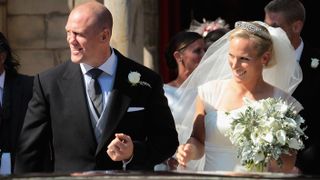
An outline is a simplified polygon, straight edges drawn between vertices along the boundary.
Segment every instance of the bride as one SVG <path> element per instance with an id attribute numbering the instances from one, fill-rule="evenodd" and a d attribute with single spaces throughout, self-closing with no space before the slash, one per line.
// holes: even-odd
<path id="1" fill-rule="evenodd" d="M 176 114 L 179 114 L 181 120 L 179 128 L 179 139 L 185 139 L 186 144 L 179 145 L 176 156 L 179 164 L 184 167 L 188 167 L 190 161 L 199 159 L 205 157 L 204 170 L 211 171 L 241 171 L 245 170 L 237 157 L 236 147 L 232 145 L 229 139 L 225 134 L 229 127 L 231 120 L 227 117 L 225 112 L 231 112 L 239 110 L 243 105 L 243 97 L 253 100 L 258 100 L 265 99 L 269 97 L 280 97 L 289 103 L 293 103 L 297 112 L 302 111 L 302 106 L 291 95 L 302 78 L 300 67 L 296 64 L 294 51 L 283 29 L 270 27 L 262 22 L 242 22 L 235 23 L 235 29 L 224 36 L 209 48 L 203 59 L 198 67 L 181 87 L 179 90 L 182 95 L 179 104 L 183 105 Z M 295 159 L 295 155 L 287 157 L 282 156 L 285 166 L 276 171 L 290 172 L 294 167 Z M 190 109 L 190 107 L 195 109 L 195 111 Z"/>

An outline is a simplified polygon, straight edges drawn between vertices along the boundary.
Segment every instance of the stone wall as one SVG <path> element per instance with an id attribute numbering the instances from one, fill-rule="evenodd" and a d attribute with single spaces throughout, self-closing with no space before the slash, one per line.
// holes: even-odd
<path id="1" fill-rule="evenodd" d="M 125 55 L 139 63 L 144 65 L 158 72 L 159 65 L 158 60 L 158 55 L 159 23 L 158 19 L 159 15 L 158 4 L 158 0 L 105 0 L 104 4 L 107 6 L 113 15 L 114 20 L 113 33 L 111 41 L 111 45 L 116 48 Z"/>
<path id="2" fill-rule="evenodd" d="M 144 59 L 143 64 L 148 67 L 158 72 L 159 72 L 159 33 L 160 35 L 159 26 L 159 9 L 158 0 L 145 0 L 143 1 L 144 11 Z"/>
<path id="3" fill-rule="evenodd" d="M 64 0 L 7 0 L 7 36 L 12 48 L 17 56 L 21 64 L 19 71 L 24 74 L 28 74 L 33 75 L 56 65 L 67 60 L 69 56 L 69 52 L 65 37 L 66 37 L 64 28 L 69 11 L 68 1 Z"/>
<path id="4" fill-rule="evenodd" d="M 69 12 L 75 5 L 90 0 L 0 0 L 0 29 L 7 37 L 15 54 L 17 55 L 21 65 L 19 72 L 25 74 L 34 75 L 47 69 L 57 65 L 69 59 L 70 55 L 69 49 L 66 40 L 65 26 Z M 139 11 L 136 17 L 130 17 L 130 12 L 125 20 L 130 20 L 129 27 L 133 26 L 135 21 L 139 20 L 139 31 L 130 31 L 131 38 L 120 43 L 129 48 L 128 44 L 133 44 L 138 42 L 142 45 L 137 49 L 130 49 L 130 53 L 124 51 L 122 53 L 142 64 L 158 72 L 158 36 L 159 32 L 158 27 L 158 0 L 143 0 L 138 2 L 138 7 L 133 7 Z M 131 11 L 133 6 L 131 0 L 128 0 L 127 7 Z M 109 1 L 117 2 L 119 0 L 96 0 L 102 3 Z M 114 16 L 118 17 L 122 15 L 117 12 L 112 12 Z M 114 33 L 121 31 L 127 31 L 127 28 L 121 28 Z M 113 40 L 115 44 L 120 44 L 116 38 Z M 123 24 L 123 19 L 117 20 Z"/>

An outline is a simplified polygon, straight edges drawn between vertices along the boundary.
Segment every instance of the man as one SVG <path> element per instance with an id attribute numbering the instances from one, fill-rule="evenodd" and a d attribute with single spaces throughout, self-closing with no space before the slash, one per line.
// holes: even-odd
<path id="1" fill-rule="evenodd" d="M 296 58 L 299 62 L 303 73 L 303 79 L 293 94 L 293 96 L 304 106 L 304 110 L 300 113 L 305 120 L 307 128 L 305 132 L 309 138 L 305 141 L 305 149 L 298 154 L 296 165 L 304 174 L 320 174 L 320 166 L 314 165 L 320 163 L 320 148 L 319 135 L 320 133 L 319 128 L 320 123 L 318 115 L 318 107 L 314 104 L 320 102 L 320 86 L 319 82 L 320 78 L 320 67 L 318 66 L 320 57 L 320 53 L 311 47 L 305 42 L 304 42 L 300 36 L 305 20 L 305 9 L 301 2 L 297 0 L 274 0 L 265 6 L 265 22 L 270 25 L 280 27 L 285 31 L 289 38 L 293 47 L 295 48 L 296 54 Z"/>
<path id="2" fill-rule="evenodd" d="M 126 169 L 135 170 L 152 170 L 154 165 L 161 162 L 174 154 L 178 144 L 177 134 L 172 116 L 163 91 L 163 84 L 159 75 L 143 66 L 138 64 L 122 55 L 116 50 L 110 47 L 110 40 L 112 32 L 112 15 L 106 7 L 94 0 L 80 5 L 71 11 L 66 25 L 67 39 L 71 52 L 71 60 L 36 76 L 34 83 L 34 94 L 27 111 L 25 122 L 20 138 L 20 143 L 15 173 L 38 172 L 48 171 L 53 172 L 72 172 L 94 170 Z M 97 101 L 102 95 L 102 101 Z M 42 165 L 46 163 L 46 168 Z"/>
<path id="3" fill-rule="evenodd" d="M 5 37 L 0 31 L 0 161 L 0 174 L 10 174 L 14 165 L 16 148 L 17 140 L 19 136 L 22 126 L 27 108 L 29 100 L 31 99 L 32 95 L 33 77 L 25 75 L 20 74 L 16 71 L 20 64 L 13 56 L 9 43 Z"/>

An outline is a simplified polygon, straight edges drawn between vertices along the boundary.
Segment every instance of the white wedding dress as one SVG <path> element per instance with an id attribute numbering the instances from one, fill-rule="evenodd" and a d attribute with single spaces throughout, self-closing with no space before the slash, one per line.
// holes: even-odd
<path id="1" fill-rule="evenodd" d="M 241 164 L 237 156 L 237 152 L 236 147 L 232 145 L 228 137 L 225 136 L 226 132 L 230 127 L 231 119 L 227 117 L 223 110 L 218 110 L 214 107 L 218 107 L 219 101 L 216 97 L 223 97 L 218 95 L 224 92 L 228 80 L 219 80 L 215 81 L 210 81 L 205 84 L 200 86 L 198 90 L 199 96 L 205 104 L 205 109 L 206 113 L 205 120 L 205 160 L 204 171 L 245 171 L 245 168 Z M 274 93 L 275 99 L 280 97 L 285 100 L 289 103 L 293 103 L 298 113 L 302 108 L 301 104 L 288 94 L 283 91 L 279 89 L 275 88 Z M 241 108 L 233 110 L 229 113 L 232 113 L 241 110 Z"/>
<path id="2" fill-rule="evenodd" d="M 166 84 L 165 83 L 163 87 L 165 95 L 168 101 L 168 104 L 172 112 L 173 111 L 174 111 L 175 106 L 176 108 L 175 104 L 178 100 L 179 98 L 179 94 L 178 96 L 177 89 L 179 88 Z"/>

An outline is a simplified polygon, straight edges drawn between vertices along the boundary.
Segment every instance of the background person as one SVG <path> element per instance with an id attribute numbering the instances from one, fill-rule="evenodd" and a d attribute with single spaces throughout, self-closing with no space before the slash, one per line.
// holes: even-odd
<path id="1" fill-rule="evenodd" d="M 19 74 L 17 70 L 20 65 L 17 59 L 15 59 L 8 41 L 4 35 L 0 31 L 0 160 L 0 174 L 11 174 L 15 163 L 15 158 L 17 142 L 23 123 L 29 100 L 30 100 L 32 96 L 33 78 L 34 77 L 30 76 Z"/>
<path id="2" fill-rule="evenodd" d="M 316 166 L 320 160 L 320 130 L 319 132 L 320 122 L 318 116 L 318 106 L 315 105 L 315 102 L 320 102 L 320 85 L 319 81 L 320 77 L 320 69 L 319 65 L 320 55 L 320 51 L 312 47 L 301 38 L 300 34 L 303 29 L 306 17 L 305 9 L 302 3 L 298 0 L 272 0 L 264 7 L 265 15 L 265 22 L 270 25 L 276 27 L 281 27 L 287 34 L 291 43 L 295 50 L 296 55 L 296 59 L 299 63 L 303 73 L 303 79 L 293 94 L 293 96 L 305 107 L 301 114 L 306 121 L 306 126 L 307 128 L 305 132 L 308 138 L 305 142 L 305 148 L 301 151 L 299 151 L 297 159 L 297 166 L 304 174 L 320 174 L 320 166 Z"/>
<path id="3" fill-rule="evenodd" d="M 165 94 L 168 99 L 169 105 L 172 111 L 174 111 L 175 105 L 174 105 L 178 97 L 176 91 L 180 86 L 188 77 L 197 66 L 200 62 L 203 55 L 204 55 L 205 45 L 202 36 L 197 33 L 193 32 L 187 32 L 183 31 L 176 34 L 170 41 L 167 48 L 165 55 L 168 67 L 172 70 L 176 72 L 176 76 L 173 80 L 169 82 L 164 85 Z"/>
<path id="4" fill-rule="evenodd" d="M 176 91 L 180 86 L 188 77 L 197 66 L 200 62 L 205 50 L 205 44 L 202 36 L 195 32 L 182 31 L 173 36 L 170 41 L 167 48 L 165 56 L 167 61 L 167 65 L 171 70 L 176 72 L 176 77 L 171 81 L 164 85 L 165 94 L 168 100 L 169 106 L 173 114 L 178 132 L 179 136 L 179 117 L 176 117 L 175 114 L 176 108 L 180 108 L 176 101 L 179 99 L 179 94 L 176 93 Z M 176 169 L 178 163 L 174 158 L 170 158 L 164 163 L 159 164 L 155 168 L 155 170 L 161 170 Z M 179 139 L 180 143 L 185 142 L 185 140 Z"/>
<path id="5" fill-rule="evenodd" d="M 229 31 L 229 29 L 224 28 L 220 28 L 209 32 L 204 38 L 206 46 L 206 50 L 215 42 Z"/>

